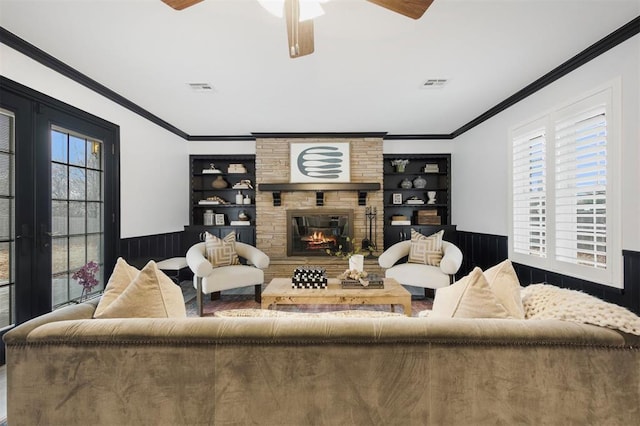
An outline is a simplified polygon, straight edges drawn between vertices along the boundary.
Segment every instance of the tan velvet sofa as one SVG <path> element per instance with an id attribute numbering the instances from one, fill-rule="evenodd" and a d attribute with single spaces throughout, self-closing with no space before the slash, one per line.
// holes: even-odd
<path id="1" fill-rule="evenodd" d="M 7 360 L 8 426 L 33 425 L 407 425 L 630 425 L 640 419 L 640 346 L 627 335 L 609 329 L 554 320 L 452 319 L 420 318 L 311 318 L 289 317 L 149 319 L 91 319 L 97 302 L 87 302 L 36 318 L 5 334 Z"/>

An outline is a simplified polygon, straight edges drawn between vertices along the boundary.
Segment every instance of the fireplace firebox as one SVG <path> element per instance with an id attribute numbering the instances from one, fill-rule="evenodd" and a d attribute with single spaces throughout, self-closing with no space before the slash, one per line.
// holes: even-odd
<path id="1" fill-rule="evenodd" d="M 306 209 L 302 210 L 287 210 L 287 256 L 327 256 L 326 250 L 336 251 L 341 244 L 345 248 L 353 238 L 353 210 L 321 209 Z"/>

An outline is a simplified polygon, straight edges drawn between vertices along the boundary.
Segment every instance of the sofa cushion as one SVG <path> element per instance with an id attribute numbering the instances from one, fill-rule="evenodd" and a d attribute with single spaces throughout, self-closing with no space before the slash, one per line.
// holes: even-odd
<path id="1" fill-rule="evenodd" d="M 427 237 L 411 228 L 411 244 L 408 259 L 408 263 L 417 263 L 435 266 L 439 266 L 443 255 L 442 252 L 442 241 L 444 230 L 438 232 Z"/>
<path id="2" fill-rule="evenodd" d="M 240 264 L 238 256 L 235 249 L 236 236 L 235 232 L 231 232 L 221 239 L 207 232 L 206 231 L 205 246 L 206 257 L 213 267 L 227 266 Z"/>
<path id="3" fill-rule="evenodd" d="M 139 273 L 138 269 L 128 264 L 124 259 L 120 257 L 117 260 L 113 271 L 105 287 L 105 289 L 94 314 L 94 317 L 99 317 L 110 304 L 118 298 L 118 297 Z"/>
<path id="4" fill-rule="evenodd" d="M 475 267 L 470 274 L 448 287 L 438 289 L 435 296 L 432 311 L 428 316 L 434 318 L 509 318 L 509 313 L 496 297 L 480 268 Z"/>
<path id="5" fill-rule="evenodd" d="M 170 278 L 159 269 L 154 261 L 149 261 L 145 266 L 111 303 L 99 313 L 94 314 L 94 318 L 186 318 L 186 310 L 181 288 L 174 283 Z"/>
<path id="6" fill-rule="evenodd" d="M 519 319 L 524 319 L 524 310 L 522 305 L 521 288 L 519 280 L 512 265 L 508 259 L 484 271 L 484 275 L 499 302 L 502 304 L 512 318 Z"/>

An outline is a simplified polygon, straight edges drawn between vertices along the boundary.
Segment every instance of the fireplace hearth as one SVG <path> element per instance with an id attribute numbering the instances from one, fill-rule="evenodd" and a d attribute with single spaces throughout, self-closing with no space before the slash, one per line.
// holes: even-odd
<path id="1" fill-rule="evenodd" d="M 326 250 L 336 251 L 341 244 L 344 248 L 353 237 L 353 210 L 323 209 L 305 209 L 301 210 L 287 210 L 287 256 L 328 256 Z"/>

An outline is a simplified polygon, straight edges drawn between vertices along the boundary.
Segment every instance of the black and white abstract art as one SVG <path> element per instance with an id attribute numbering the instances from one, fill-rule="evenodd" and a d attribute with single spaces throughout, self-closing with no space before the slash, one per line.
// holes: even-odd
<path id="1" fill-rule="evenodd" d="M 339 143 L 290 143 L 291 164 L 290 183 L 303 183 L 318 182 L 322 183 L 339 182 L 350 182 L 350 155 L 348 142 L 343 142 Z"/>

